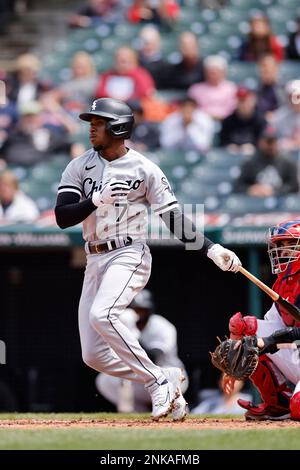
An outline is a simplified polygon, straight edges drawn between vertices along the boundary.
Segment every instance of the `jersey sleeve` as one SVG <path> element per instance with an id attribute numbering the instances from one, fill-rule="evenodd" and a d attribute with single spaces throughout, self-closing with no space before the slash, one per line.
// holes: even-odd
<path id="1" fill-rule="evenodd" d="M 58 194 L 65 192 L 72 192 L 77 194 L 81 197 L 83 193 L 82 190 L 82 180 L 80 174 L 78 163 L 75 159 L 70 162 L 65 169 L 62 176 L 58 189 Z"/>
<path id="2" fill-rule="evenodd" d="M 179 206 L 173 191 L 167 178 L 158 166 L 154 165 L 152 169 L 147 181 L 147 188 L 146 197 L 149 204 L 154 206 L 154 213 L 158 215 L 162 214 L 174 208 Z"/>

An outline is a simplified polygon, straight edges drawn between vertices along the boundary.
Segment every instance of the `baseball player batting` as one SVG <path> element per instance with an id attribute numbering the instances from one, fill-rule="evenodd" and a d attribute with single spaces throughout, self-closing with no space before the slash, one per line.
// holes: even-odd
<path id="1" fill-rule="evenodd" d="M 57 223 L 63 229 L 82 222 L 87 262 L 79 308 L 79 326 L 83 359 L 86 364 L 97 371 L 144 384 L 150 394 L 152 403 L 152 418 L 156 420 L 171 413 L 175 420 L 183 419 L 186 413 L 186 403 L 182 395 L 180 386 L 182 375 L 179 368 L 162 369 L 152 362 L 134 335 L 119 319 L 120 314 L 130 303 L 138 292 L 147 284 L 151 269 L 151 254 L 146 243 L 147 233 L 147 211 L 150 205 L 155 207 L 155 213 L 163 219 L 170 229 L 185 244 L 193 239 L 202 247 L 200 251 L 211 259 L 223 270 L 236 272 L 241 263 L 235 253 L 209 240 L 201 233 L 195 234 L 195 227 L 182 213 L 166 177 L 159 167 L 139 153 L 126 147 L 124 141 L 130 137 L 134 121 L 132 110 L 123 102 L 108 98 L 101 98 L 93 102 L 89 112 L 80 114 L 81 119 L 90 123 L 90 139 L 92 148 L 70 162 L 64 171 L 59 187 L 55 211 Z"/>

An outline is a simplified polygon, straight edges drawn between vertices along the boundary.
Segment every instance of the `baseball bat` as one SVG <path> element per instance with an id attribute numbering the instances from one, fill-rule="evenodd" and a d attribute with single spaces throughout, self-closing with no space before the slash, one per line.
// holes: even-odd
<path id="1" fill-rule="evenodd" d="M 300 321 L 300 309 L 285 299 L 284 299 L 278 294 L 251 273 L 241 266 L 240 265 L 239 271 L 268 295 L 273 301 L 277 303 L 289 313 L 295 320 Z"/>

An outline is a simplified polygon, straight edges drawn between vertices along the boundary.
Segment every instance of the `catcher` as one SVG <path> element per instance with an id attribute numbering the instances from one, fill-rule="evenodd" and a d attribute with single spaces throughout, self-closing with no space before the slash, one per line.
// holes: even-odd
<path id="1" fill-rule="evenodd" d="M 299 358 L 292 349 L 281 349 L 272 355 L 267 351 L 259 356 L 258 364 L 252 374 L 250 379 L 259 391 L 264 402 L 256 406 L 244 400 L 238 400 L 239 405 L 247 410 L 245 415 L 246 419 L 259 420 L 281 420 L 290 417 L 296 420 L 300 420 L 300 363 Z M 273 274 L 278 274 L 272 289 L 295 305 L 300 306 L 300 219 L 279 224 L 270 228 L 267 235 L 268 251 Z M 300 323 L 295 320 L 275 302 L 269 311 L 265 314 L 264 319 L 260 320 L 253 316 L 244 316 L 239 312 L 232 316 L 229 322 L 230 339 L 240 339 L 246 336 L 266 337 L 285 327 L 299 327 Z M 224 389 L 230 387 L 230 379 L 224 378 Z M 287 381 L 295 385 L 294 391 L 288 386 Z"/>
<path id="2" fill-rule="evenodd" d="M 223 380 L 223 389 L 226 394 L 231 394 L 236 380 L 243 381 L 252 377 L 255 373 L 259 364 L 259 357 L 266 354 L 275 354 L 283 349 L 289 349 L 294 355 L 295 362 L 299 361 L 299 351 L 295 342 L 300 340 L 300 327 L 289 327 L 275 332 L 269 336 L 262 338 L 255 336 L 247 336 L 240 340 L 227 339 L 219 344 L 215 350 L 211 355 L 212 364 L 224 373 Z M 285 418 L 291 417 L 299 420 L 300 399 L 296 400 L 291 400 L 291 411 Z"/>

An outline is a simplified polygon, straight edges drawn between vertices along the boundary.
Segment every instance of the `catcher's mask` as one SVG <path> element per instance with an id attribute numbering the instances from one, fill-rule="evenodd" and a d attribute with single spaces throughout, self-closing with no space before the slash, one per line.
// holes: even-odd
<path id="1" fill-rule="evenodd" d="M 268 251 L 271 264 L 272 274 L 278 274 L 285 271 L 289 264 L 298 260 L 300 256 L 300 220 L 295 220 L 293 221 L 284 222 L 270 228 L 267 233 Z"/>
<path id="2" fill-rule="evenodd" d="M 112 98 L 101 98 L 94 101 L 89 112 L 79 114 L 79 119 L 90 122 L 93 116 L 97 116 L 107 120 L 106 130 L 115 138 L 120 139 L 128 139 L 131 134 L 134 122 L 133 112 L 129 106 L 123 102 Z"/>

